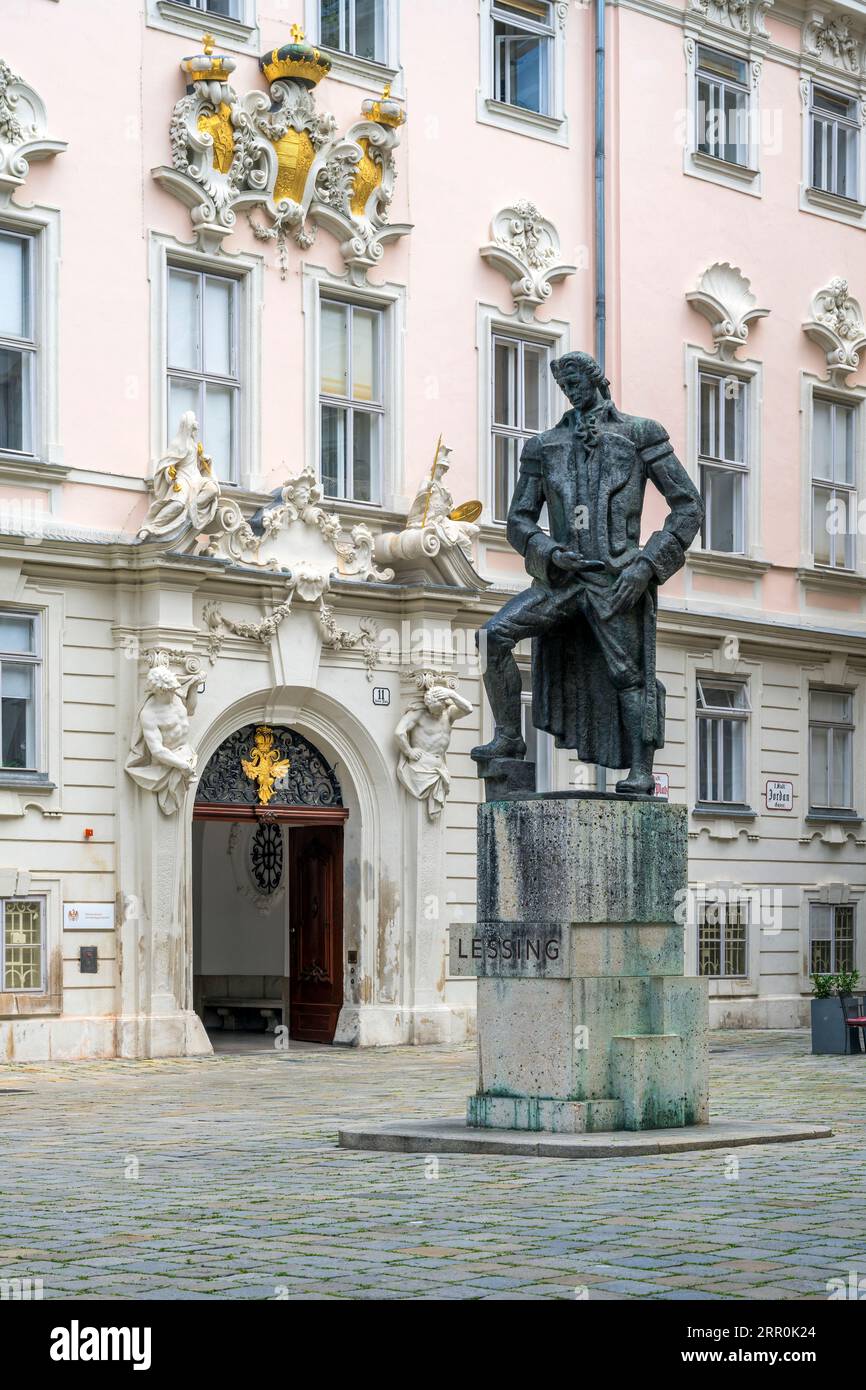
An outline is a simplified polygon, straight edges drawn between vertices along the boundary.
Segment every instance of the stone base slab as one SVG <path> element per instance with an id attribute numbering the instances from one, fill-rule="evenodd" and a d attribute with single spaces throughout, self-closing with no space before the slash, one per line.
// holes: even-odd
<path id="1" fill-rule="evenodd" d="M 514 1097 L 477 1094 L 467 1100 L 467 1126 L 482 1128 L 575 1134 L 579 1133 L 621 1130 L 624 1126 L 623 1103 L 614 1099 L 602 1099 L 583 1102 L 557 1098 L 520 1096 Z"/>
<path id="2" fill-rule="evenodd" d="M 409 1121 L 385 1124 L 348 1125 L 338 1131 L 338 1146 L 349 1149 L 399 1153 L 456 1153 L 569 1159 L 643 1156 L 823 1139 L 832 1137 L 833 1130 L 826 1126 L 783 1123 L 717 1121 L 703 1125 L 652 1131 L 618 1131 L 610 1133 L 547 1133 L 469 1128 L 459 1117 L 428 1121 Z"/>

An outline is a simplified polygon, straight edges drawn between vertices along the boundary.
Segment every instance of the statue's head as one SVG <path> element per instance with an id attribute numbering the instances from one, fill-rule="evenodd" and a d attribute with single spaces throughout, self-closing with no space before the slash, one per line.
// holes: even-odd
<path id="1" fill-rule="evenodd" d="M 145 691 L 148 696 L 155 696 L 161 699 L 169 698 L 180 690 L 180 682 L 176 675 L 167 667 L 158 665 L 150 670 L 145 682 Z"/>
<path id="2" fill-rule="evenodd" d="M 599 395 L 606 399 L 610 399 L 610 388 L 609 383 L 597 361 L 589 353 L 575 351 L 566 354 L 551 363 L 551 372 L 560 388 L 575 408 L 585 410 L 597 404 Z"/>

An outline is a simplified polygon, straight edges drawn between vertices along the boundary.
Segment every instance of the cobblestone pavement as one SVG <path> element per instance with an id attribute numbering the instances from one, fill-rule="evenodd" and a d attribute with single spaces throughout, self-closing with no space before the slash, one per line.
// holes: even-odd
<path id="1" fill-rule="evenodd" d="M 345 1120 L 458 1115 L 473 1084 L 473 1049 L 257 1050 L 200 1060 L 0 1066 L 0 1279 L 42 1277 L 45 1298 L 339 1298 L 446 1299 L 601 1298 L 827 1298 L 827 1280 L 866 1274 L 866 1057 L 810 1057 L 808 1033 L 714 1033 L 711 1038 L 713 1117 L 830 1121 L 835 1139 L 673 1156 L 579 1161 L 358 1153 L 337 1149 L 335 1131 Z"/>

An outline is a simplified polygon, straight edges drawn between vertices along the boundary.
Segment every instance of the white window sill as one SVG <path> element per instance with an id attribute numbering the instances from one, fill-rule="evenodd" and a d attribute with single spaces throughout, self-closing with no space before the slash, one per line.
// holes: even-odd
<path id="1" fill-rule="evenodd" d="M 401 70 L 384 63 L 368 60 L 348 52 L 317 45 L 326 56 L 331 60 L 332 66 L 329 76 L 336 80 L 362 88 L 379 97 L 385 84 L 391 84 L 395 96 L 400 96 L 402 83 L 398 80 L 401 76 Z"/>
<path id="2" fill-rule="evenodd" d="M 197 9 L 174 0 L 147 0 L 147 25 L 176 35 L 194 37 L 200 43 L 204 33 L 209 32 L 217 39 L 220 48 L 239 52 L 259 54 L 260 39 L 258 26 L 240 22 L 221 15 Z"/>
<path id="3" fill-rule="evenodd" d="M 730 579 L 741 578 L 751 580 L 759 578 L 771 568 L 770 562 L 759 558 L 736 552 L 719 552 L 701 549 L 687 551 L 686 557 L 688 566 L 696 571 Z"/>
<path id="4" fill-rule="evenodd" d="M 866 226 L 866 204 L 806 185 L 801 187 L 801 210 L 857 226 Z"/>
<path id="5" fill-rule="evenodd" d="M 564 146 L 568 144 L 568 122 L 566 116 L 554 116 L 538 113 L 521 107 L 513 106 L 485 96 L 479 92 L 477 103 L 477 118 L 479 122 L 512 132 Z"/>
<path id="6" fill-rule="evenodd" d="M 685 154 L 684 172 L 688 175 L 706 180 L 734 190 L 744 192 L 757 197 L 761 196 L 761 176 L 759 170 L 741 165 L 694 150 L 687 150 Z"/>
<path id="7" fill-rule="evenodd" d="M 820 566 L 796 569 L 796 577 L 804 587 L 816 587 L 857 591 L 861 592 L 866 591 L 866 575 L 850 570 L 841 570 Z"/>
<path id="8" fill-rule="evenodd" d="M 0 481 L 34 482 L 44 484 L 48 482 L 61 482 L 66 479 L 70 470 L 66 466 L 41 459 L 35 455 L 25 456 L 0 450 Z"/>

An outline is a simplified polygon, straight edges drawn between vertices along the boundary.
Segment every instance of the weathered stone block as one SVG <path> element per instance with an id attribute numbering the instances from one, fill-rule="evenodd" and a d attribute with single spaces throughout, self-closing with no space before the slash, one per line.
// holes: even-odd
<path id="1" fill-rule="evenodd" d="M 564 924 L 674 923 L 678 892 L 686 886 L 686 808 L 655 799 L 588 798 L 576 794 L 484 803 L 478 810 L 478 921 L 558 921 Z"/>
<path id="2" fill-rule="evenodd" d="M 633 1130 L 679 1127 L 686 1123 L 685 1072 L 682 1039 L 676 1034 L 653 1034 L 637 1036 L 619 1036 L 611 1039 L 610 1049 L 613 1090 L 622 1103 L 623 1128 Z"/>
<path id="3" fill-rule="evenodd" d="M 571 930 L 571 968 L 575 975 L 598 976 L 656 976 L 663 975 L 682 976 L 684 964 L 684 928 L 677 925 L 592 925 L 574 925 Z"/>
<path id="4" fill-rule="evenodd" d="M 478 982 L 479 1091 L 497 1095 L 541 1097 L 570 1097 L 573 1091 L 573 1044 L 571 982 L 567 980 L 508 980 L 480 978 Z"/>
<path id="5" fill-rule="evenodd" d="M 623 1106 L 616 1100 L 581 1102 L 539 1097 L 501 1097 L 486 1093 L 470 1097 L 467 1104 L 467 1124 L 479 1128 L 507 1129 L 556 1133 L 578 1133 L 608 1131 L 623 1128 Z"/>
<path id="6" fill-rule="evenodd" d="M 450 928 L 450 974 L 460 976 L 542 979 L 547 978 L 566 978 L 570 973 L 570 930 L 558 923 L 479 923 L 454 923 Z"/>

